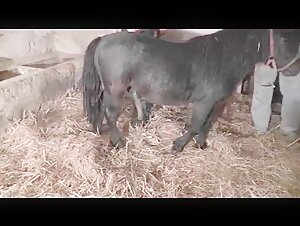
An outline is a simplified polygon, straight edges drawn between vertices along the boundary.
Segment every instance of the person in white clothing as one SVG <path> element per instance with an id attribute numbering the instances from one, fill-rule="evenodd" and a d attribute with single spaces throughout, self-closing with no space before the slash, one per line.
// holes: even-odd
<path id="1" fill-rule="evenodd" d="M 287 136 L 291 138 L 296 139 L 300 136 L 300 72 L 297 76 L 291 77 L 287 77 L 279 73 L 271 67 L 264 64 L 258 64 L 255 69 L 254 78 L 254 89 L 251 110 L 252 117 L 254 124 L 255 128 L 258 133 L 264 133 L 268 132 L 270 119 L 272 111 L 271 107 L 274 91 L 275 86 L 273 86 L 278 75 L 279 77 L 279 84 L 281 93 L 283 97 L 282 99 L 281 112 L 281 120 L 280 124 L 279 131 L 282 135 Z"/>

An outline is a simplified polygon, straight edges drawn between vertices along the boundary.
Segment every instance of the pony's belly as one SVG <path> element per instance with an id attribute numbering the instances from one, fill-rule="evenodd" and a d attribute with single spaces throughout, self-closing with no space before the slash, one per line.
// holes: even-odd
<path id="1" fill-rule="evenodd" d="M 153 104 L 161 105 L 178 106 L 184 104 L 186 103 L 183 101 L 173 99 L 169 98 L 165 98 L 162 96 L 153 95 L 149 95 L 147 96 L 143 96 L 141 99 Z"/>
<path id="2" fill-rule="evenodd" d="M 154 92 L 149 92 L 145 93 L 141 92 L 137 92 L 141 99 L 154 104 L 161 105 L 177 106 L 182 105 L 188 103 L 187 99 L 186 101 L 183 95 L 179 95 L 178 93 L 170 92 L 166 92 L 152 91 Z"/>
<path id="3" fill-rule="evenodd" d="M 172 106 L 177 105 L 182 105 L 188 103 L 189 95 L 183 90 L 186 90 L 186 86 L 183 82 L 177 81 L 173 81 L 169 78 L 164 78 L 162 79 L 159 77 L 155 79 L 151 77 L 151 79 L 144 79 L 148 77 L 144 76 L 143 79 L 137 79 L 132 82 L 132 88 L 136 91 L 140 98 L 154 104 L 163 105 L 168 105 Z M 190 93 L 193 91 L 191 90 L 188 92 Z"/>

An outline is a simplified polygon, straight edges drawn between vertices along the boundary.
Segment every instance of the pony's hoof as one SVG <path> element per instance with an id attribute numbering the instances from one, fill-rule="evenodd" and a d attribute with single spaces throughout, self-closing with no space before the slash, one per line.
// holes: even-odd
<path id="1" fill-rule="evenodd" d="M 135 128 L 139 126 L 140 126 L 144 127 L 148 122 L 150 120 L 132 120 L 131 122 L 131 126 Z"/>
<path id="2" fill-rule="evenodd" d="M 194 146 L 197 148 L 199 148 L 203 150 L 205 150 L 208 146 L 208 144 L 206 138 L 203 137 L 205 136 L 198 135 L 196 137 L 195 135 L 195 140 L 196 142 Z"/>
<path id="3" fill-rule="evenodd" d="M 139 126 L 143 126 L 143 121 L 141 120 L 133 120 L 131 121 L 131 125 L 134 129 L 135 128 Z"/>
<path id="4" fill-rule="evenodd" d="M 204 150 L 208 147 L 208 143 L 206 141 L 202 144 L 196 143 L 195 146 L 196 148 L 200 148 L 200 149 Z"/>
<path id="5" fill-rule="evenodd" d="M 122 139 L 112 139 L 111 137 L 110 141 L 111 145 L 117 148 L 124 148 L 126 146 L 126 142 Z"/>
<path id="6" fill-rule="evenodd" d="M 203 150 L 204 150 L 208 147 L 208 143 L 207 142 L 203 142 L 205 143 L 199 147 Z"/>
<path id="7" fill-rule="evenodd" d="M 178 142 L 174 141 L 173 144 L 171 151 L 172 154 L 176 154 L 183 151 L 184 147 L 180 144 Z"/>

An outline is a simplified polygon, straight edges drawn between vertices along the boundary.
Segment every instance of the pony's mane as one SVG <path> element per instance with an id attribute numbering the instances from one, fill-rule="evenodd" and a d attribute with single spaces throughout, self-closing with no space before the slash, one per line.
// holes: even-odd
<path id="1" fill-rule="evenodd" d="M 215 33 L 202 36 L 198 36 L 191 39 L 187 42 L 192 45 L 196 48 L 203 48 L 203 46 L 211 46 L 215 44 L 210 41 L 214 39 L 221 43 L 225 47 L 234 45 L 243 44 L 242 38 L 244 38 L 244 42 L 245 46 L 236 46 L 242 48 L 247 48 L 244 50 L 248 53 L 253 51 L 257 56 L 256 60 L 263 62 L 267 60 L 269 56 L 270 51 L 269 44 L 269 29 L 225 29 Z M 257 43 L 259 43 L 259 49 L 250 49 L 252 40 L 256 40 Z"/>
<path id="2" fill-rule="evenodd" d="M 266 62 L 269 56 L 269 30 L 264 30 L 237 29 L 235 30 L 222 30 L 213 34 L 196 37 L 187 42 L 186 45 L 189 45 L 191 49 L 198 50 L 195 51 L 198 55 L 194 57 L 202 62 L 195 64 L 201 65 L 203 72 L 208 72 L 214 74 L 221 80 L 223 79 L 218 76 L 227 76 L 233 84 L 240 80 L 249 73 L 253 71 L 255 64 L 259 62 Z"/>

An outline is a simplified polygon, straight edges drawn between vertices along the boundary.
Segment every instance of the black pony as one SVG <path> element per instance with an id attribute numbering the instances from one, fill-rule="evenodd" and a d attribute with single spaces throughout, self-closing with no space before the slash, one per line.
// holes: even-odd
<path id="1" fill-rule="evenodd" d="M 117 126 L 117 121 L 122 100 L 125 93 L 131 89 L 136 93 L 138 99 L 160 105 L 177 105 L 193 103 L 191 125 L 186 134 L 176 139 L 173 144 L 172 151 L 177 152 L 183 150 L 193 137 L 201 148 L 205 148 L 207 135 L 215 118 L 221 114 L 219 106 L 231 95 L 240 81 L 253 70 L 257 63 L 265 63 L 272 54 L 276 62 L 276 66 L 285 76 L 295 76 L 300 71 L 299 52 L 300 30 L 237 29 L 235 30 L 223 30 L 213 34 L 194 38 L 187 43 L 173 43 L 144 35 L 134 33 L 122 32 L 108 35 L 95 42 L 93 48 L 88 48 L 85 54 L 83 77 L 84 91 L 84 102 L 85 110 L 89 118 L 100 129 L 105 115 L 111 132 L 110 140 L 113 145 L 124 146 L 125 142 Z"/>

